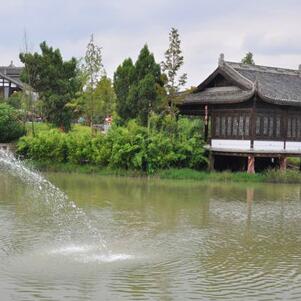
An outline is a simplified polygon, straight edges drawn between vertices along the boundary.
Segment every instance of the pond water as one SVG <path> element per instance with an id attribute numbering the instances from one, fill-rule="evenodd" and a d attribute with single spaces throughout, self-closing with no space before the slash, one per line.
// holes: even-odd
<path id="1" fill-rule="evenodd" d="M 219 183 L 203 183 L 184 181 L 165 181 L 153 179 L 120 178 L 58 173 L 45 175 L 51 182 L 63 191 L 65 195 L 52 187 L 36 189 L 33 182 L 26 182 L 16 175 L 0 171 L 0 300 L 198 300 L 301 300 L 301 187 L 293 185 L 258 185 Z M 63 204 L 58 198 L 64 198 Z M 42 195 L 47 192 L 48 198 Z"/>

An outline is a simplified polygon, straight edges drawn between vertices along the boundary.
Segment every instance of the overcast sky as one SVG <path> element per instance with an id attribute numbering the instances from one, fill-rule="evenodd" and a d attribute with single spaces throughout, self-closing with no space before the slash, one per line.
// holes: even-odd
<path id="1" fill-rule="evenodd" d="M 31 51 L 38 51 L 39 43 L 45 40 L 52 46 L 61 49 L 62 54 L 66 58 L 83 56 L 91 33 L 94 33 L 95 40 L 103 49 L 103 62 L 109 76 L 112 76 L 115 69 L 126 57 L 131 57 L 135 60 L 141 48 L 146 42 L 159 63 L 162 59 L 165 51 L 168 46 L 168 34 L 171 27 L 177 28 L 180 33 L 185 63 L 182 70 L 188 74 L 188 85 L 198 85 L 217 65 L 217 60 L 220 53 L 225 53 L 225 60 L 240 61 L 247 51 L 252 51 L 256 64 L 278 66 L 296 69 L 301 62 L 301 0 L 255 0 L 251 1 L 233 0 L 74 0 L 0 0 L 1 8 L 0 15 L 1 19 L 0 42 L 0 64 L 7 66 L 12 59 L 16 65 L 20 65 L 18 54 L 24 48 L 23 37 L 26 29 Z"/>

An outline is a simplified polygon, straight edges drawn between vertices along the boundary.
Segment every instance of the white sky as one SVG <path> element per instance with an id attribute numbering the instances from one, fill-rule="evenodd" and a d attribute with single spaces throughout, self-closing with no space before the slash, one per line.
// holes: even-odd
<path id="1" fill-rule="evenodd" d="M 175 27 L 179 29 L 185 61 L 182 71 L 188 73 L 188 86 L 192 85 L 196 86 L 216 67 L 219 54 L 224 52 L 226 60 L 240 61 L 246 52 L 252 51 L 257 64 L 277 66 L 296 69 L 301 62 L 301 0 L 255 0 L 251 1 L 235 0 L 130 0 L 112 0 L 108 1 L 94 0 L 0 0 L 1 8 L 0 14 L 2 27 L 0 33 L 0 65 L 8 65 L 11 59 L 16 65 L 20 65 L 18 54 L 24 48 L 23 37 L 26 30 L 30 45 L 30 51 L 38 51 L 39 43 L 46 40 L 49 45 L 60 49 L 65 59 L 74 56 L 78 58 L 84 55 L 90 34 L 94 33 L 95 40 L 103 49 L 103 62 L 109 76 L 112 76 L 115 69 L 125 58 L 131 57 L 135 60 L 141 48 L 146 42 L 159 63 L 163 58 L 164 52 L 168 46 L 168 34 L 171 27 Z"/>

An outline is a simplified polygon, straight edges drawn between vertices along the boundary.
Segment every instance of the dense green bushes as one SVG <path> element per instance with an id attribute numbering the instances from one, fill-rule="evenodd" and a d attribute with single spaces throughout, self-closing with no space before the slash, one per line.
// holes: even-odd
<path id="1" fill-rule="evenodd" d="M 24 157 L 39 161 L 47 161 L 60 163 L 65 162 L 76 164 L 92 164 L 115 169 L 125 169 L 142 170 L 152 174 L 156 170 L 174 167 L 179 168 L 186 167 L 198 169 L 205 166 L 207 162 L 204 151 L 200 134 L 202 123 L 198 120 L 191 120 L 184 118 L 177 121 L 170 117 L 161 118 L 157 116 L 151 118 L 149 129 L 138 125 L 135 121 L 131 121 L 124 127 L 113 126 L 111 130 L 105 135 L 100 134 L 94 137 L 85 132 L 76 132 L 64 133 L 54 130 L 39 133 L 36 137 L 29 136 L 21 138 L 18 144 L 18 153 Z"/>
<path id="2" fill-rule="evenodd" d="M 19 113 L 15 109 L 8 105 L 1 102 L 0 107 L 0 143 L 7 143 L 15 140 L 25 134 L 25 129 L 21 121 L 21 119 Z"/>

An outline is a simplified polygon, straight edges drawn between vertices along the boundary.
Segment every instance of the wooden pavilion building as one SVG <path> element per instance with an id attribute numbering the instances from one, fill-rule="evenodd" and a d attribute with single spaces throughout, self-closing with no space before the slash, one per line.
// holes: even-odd
<path id="1" fill-rule="evenodd" d="M 205 138 L 208 143 L 207 147 L 209 154 L 211 168 L 239 170 L 247 169 L 250 174 L 264 165 L 269 166 L 273 165 L 285 170 L 287 165 L 287 157 L 296 156 L 301 157 L 301 68 L 295 70 L 238 63 L 225 61 L 222 53 L 219 59 L 218 68 L 198 86 L 195 91 L 187 96 L 179 107 L 181 114 L 203 116 L 205 121 Z"/>
<path id="2" fill-rule="evenodd" d="M 18 91 L 23 90 L 24 86 L 20 79 L 20 76 L 23 68 L 14 66 L 13 62 L 11 62 L 9 66 L 0 66 L 0 98 L 7 98 L 12 95 L 15 91 Z"/>

